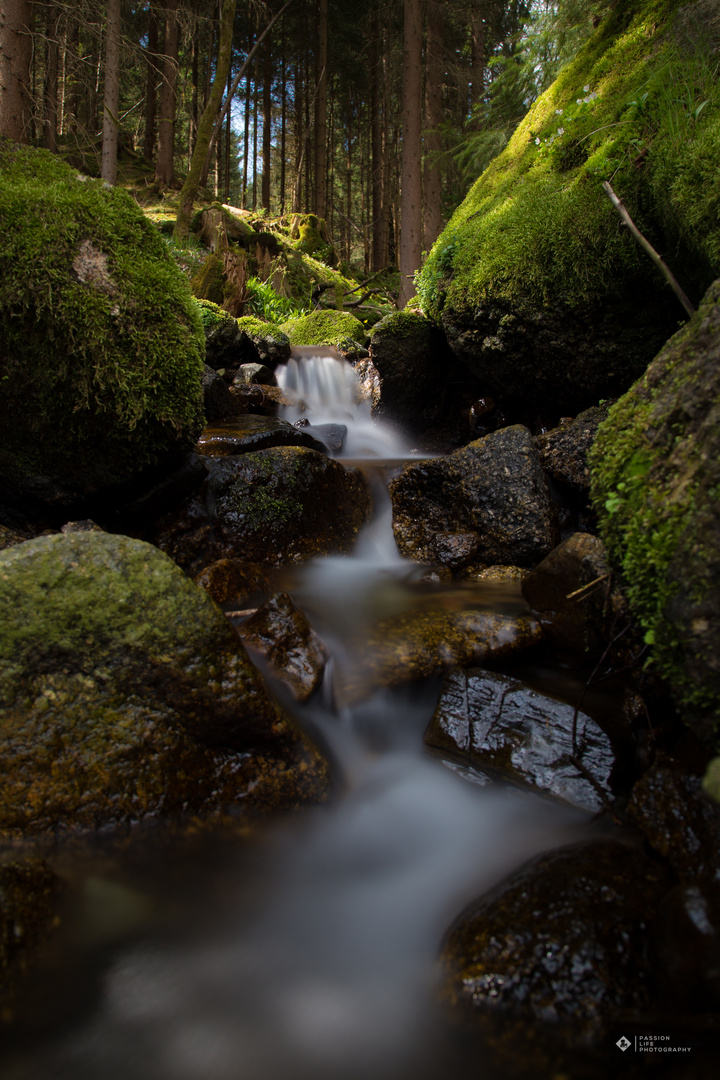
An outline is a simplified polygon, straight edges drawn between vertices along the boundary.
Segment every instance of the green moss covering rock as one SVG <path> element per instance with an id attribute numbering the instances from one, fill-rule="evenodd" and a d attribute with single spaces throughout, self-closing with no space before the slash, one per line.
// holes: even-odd
<path id="1" fill-rule="evenodd" d="M 643 627 L 659 672 L 667 679 L 683 716 L 702 738 L 718 739 L 720 708 L 720 280 L 711 287 L 695 318 L 671 339 L 638 382 L 612 407 L 591 451 L 592 496 L 611 562 L 622 574 L 627 598 Z"/>
<path id="2" fill-rule="evenodd" d="M 253 807 L 276 792 L 278 807 L 318 796 L 323 787 L 324 766 L 293 725 L 273 705 L 228 621 L 207 594 L 155 547 L 135 540 L 94 531 L 41 537 L 0 552 L 0 835 L 8 836 L 127 823 L 160 814 L 191 812 L 237 806 Z"/>
<path id="3" fill-rule="evenodd" d="M 372 329 L 370 340 L 370 357 L 380 378 L 380 414 L 405 425 L 413 431 L 423 430 L 441 414 L 444 403 L 444 386 L 449 370 L 447 352 L 441 334 L 432 322 L 419 313 L 403 310 L 384 317 Z"/>
<path id="4" fill-rule="evenodd" d="M 453 351 L 497 394 L 516 400 L 543 397 L 542 406 L 571 411 L 628 388 L 680 321 L 684 312 L 659 274 L 619 220 L 601 185 L 609 179 L 639 226 L 697 299 L 720 270 L 720 223 L 717 215 L 720 94 L 702 59 L 702 24 L 692 44 L 686 40 L 684 20 L 693 16 L 675 0 L 632 0 L 615 6 L 593 37 L 524 118 L 503 153 L 483 173 L 433 248 L 417 282 L 424 312 L 443 324 Z"/>
<path id="5" fill-rule="evenodd" d="M 45 502 L 66 505 L 133 478 L 142 470 L 169 460 L 192 446 L 202 422 L 201 378 L 204 349 L 199 316 L 186 282 L 170 256 L 165 242 L 126 193 L 82 176 L 50 153 L 0 142 L 0 467 L 5 497 L 15 501 L 31 496 Z"/>
<path id="6" fill-rule="evenodd" d="M 257 361 L 273 369 L 290 358 L 291 348 L 289 337 L 280 326 L 260 320 L 251 316 L 245 316 L 237 320 L 238 327 L 246 339 L 252 353 L 257 357 Z"/>
<path id="7" fill-rule="evenodd" d="M 191 288 L 194 295 L 200 300 L 210 301 L 217 306 L 222 304 L 224 297 L 224 268 L 222 259 L 217 255 L 213 253 L 206 256 L 203 262 L 191 281 Z"/>
<path id="8" fill-rule="evenodd" d="M 306 316 L 282 324 L 280 328 L 289 338 L 291 345 L 301 346 L 308 345 L 336 345 L 348 337 L 363 345 L 366 339 L 365 331 L 360 321 L 347 312 L 331 310 L 318 310 Z"/>

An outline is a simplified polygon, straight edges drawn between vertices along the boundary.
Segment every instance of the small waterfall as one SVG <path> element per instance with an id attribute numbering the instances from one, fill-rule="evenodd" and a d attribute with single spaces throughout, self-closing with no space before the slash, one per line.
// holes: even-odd
<path id="1" fill-rule="evenodd" d="M 403 460 L 411 457 L 409 445 L 400 432 L 386 422 L 381 422 L 371 417 L 371 400 L 363 396 L 356 373 L 349 363 L 335 356 L 312 354 L 292 358 L 276 372 L 279 385 L 294 403 L 284 408 L 283 418 L 293 423 L 301 419 L 309 422 L 311 426 L 326 424 L 341 425 L 348 428 L 344 448 L 338 456 L 347 459 L 370 459 Z"/>

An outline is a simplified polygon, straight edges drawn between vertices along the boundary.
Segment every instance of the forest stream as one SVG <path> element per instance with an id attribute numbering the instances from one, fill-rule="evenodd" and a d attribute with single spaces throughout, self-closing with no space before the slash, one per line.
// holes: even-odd
<path id="1" fill-rule="evenodd" d="M 374 690 L 358 700 L 342 701 L 343 675 L 359 664 L 358 641 L 378 618 L 410 610 L 467 609 L 522 613 L 527 609 L 517 585 L 424 581 L 421 567 L 400 559 L 393 539 L 385 473 L 413 455 L 403 435 L 370 419 L 369 404 L 357 405 L 352 368 L 332 357 L 292 359 L 279 380 L 288 393 L 302 399 L 310 425 L 341 424 L 349 428 L 343 458 L 363 468 L 372 481 L 376 511 L 350 556 L 329 556 L 280 573 L 280 585 L 306 614 L 331 653 L 322 686 L 305 705 L 295 705 L 283 685 L 271 682 L 278 697 L 334 764 L 334 792 L 328 804 L 252 833 L 248 839 L 196 848 L 194 856 L 163 848 L 142 832 L 120 856 L 108 854 L 88 881 L 36 982 L 24 999 L 2 1072 L 9 1080 L 246 1080 L 352 1080 L 478 1074 L 478 1043 L 450 1029 L 438 999 L 438 955 L 444 933 L 469 900 L 484 894 L 533 855 L 608 831 L 590 814 L 512 787 L 427 750 L 422 738 L 438 699 L 440 680 Z M 542 683 L 562 696 L 560 676 L 535 672 Z M 483 1064 L 483 1077 L 505 1074 Z"/>

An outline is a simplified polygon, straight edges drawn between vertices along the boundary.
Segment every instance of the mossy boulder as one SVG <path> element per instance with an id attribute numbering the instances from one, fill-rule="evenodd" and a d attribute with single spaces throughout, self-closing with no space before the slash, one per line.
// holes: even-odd
<path id="1" fill-rule="evenodd" d="M 297 241 L 296 247 L 300 252 L 313 256 L 333 267 L 337 264 L 337 256 L 328 232 L 325 220 L 313 214 L 301 215 L 293 215 L 290 230 L 290 236 Z"/>
<path id="2" fill-rule="evenodd" d="M 709 290 L 696 316 L 668 342 L 640 380 L 611 408 L 606 421 L 600 427 L 590 455 L 593 500 L 611 563 L 621 573 L 628 601 L 643 626 L 657 669 L 668 681 L 683 716 L 701 737 L 716 741 L 720 733 L 720 449 L 720 284 L 718 280 Z"/>
<path id="3" fill-rule="evenodd" d="M 249 362 L 258 362 L 266 365 L 272 370 L 289 359 L 291 352 L 291 347 L 289 337 L 280 326 L 249 316 L 244 316 L 237 320 L 238 327 L 244 339 L 245 353 L 252 358 Z"/>
<path id="4" fill-rule="evenodd" d="M 8 836 L 124 824 L 156 815 L 261 806 L 275 794 L 280 807 L 320 795 L 325 768 L 290 720 L 276 709 L 228 621 L 208 595 L 160 551 L 140 541 L 98 531 L 41 537 L 0 552 L 0 834 Z"/>
<path id="5" fill-rule="evenodd" d="M 683 317 L 683 309 L 651 262 L 621 224 L 601 185 L 608 179 L 649 241 L 662 253 L 695 300 L 720 272 L 720 223 L 718 218 L 720 135 L 720 98 L 708 49 L 697 36 L 688 42 L 685 25 L 704 4 L 681 7 L 677 0 L 630 0 L 616 5 L 577 56 L 533 106 L 504 150 L 480 177 L 435 244 L 417 282 L 424 313 L 442 323 L 453 351 L 495 394 L 522 404 L 533 398 L 541 408 L 572 412 L 628 389 Z"/>
<path id="6" fill-rule="evenodd" d="M 361 344 L 366 340 L 365 330 L 359 320 L 347 312 L 331 310 L 318 310 L 308 315 L 282 324 L 280 328 L 288 337 L 292 346 L 327 345 L 337 345 L 348 338 Z"/>
<path id="7" fill-rule="evenodd" d="M 191 447 L 202 424 L 203 337 L 197 307 L 161 236 L 127 193 L 81 175 L 50 153 L 1 141 L 0 146 L 0 465 L 2 494 L 10 501 L 67 506 L 134 479 L 146 468 L 169 463 Z"/>
<path id="8" fill-rule="evenodd" d="M 423 429 L 440 415 L 443 407 L 443 391 L 448 371 L 446 348 L 442 335 L 434 324 L 417 312 L 401 311 L 386 316 L 373 327 L 370 339 L 370 357 L 380 378 L 380 414 L 404 424 L 414 430 Z"/>

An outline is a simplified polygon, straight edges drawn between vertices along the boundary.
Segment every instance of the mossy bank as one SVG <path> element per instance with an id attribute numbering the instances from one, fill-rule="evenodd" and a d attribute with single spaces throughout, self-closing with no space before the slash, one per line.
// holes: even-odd
<path id="1" fill-rule="evenodd" d="M 717 19 L 708 19 L 705 0 L 683 7 L 675 0 L 632 0 L 615 5 L 599 29 L 522 121 L 505 150 L 480 177 L 433 248 L 417 282 L 424 312 L 443 324 L 454 352 L 497 394 L 521 400 L 538 394 L 561 409 L 579 408 L 628 388 L 685 315 L 657 270 L 626 231 L 602 189 L 603 181 L 610 181 L 643 232 L 663 254 L 696 302 L 720 270 L 720 223 L 716 214 L 720 187 L 720 94 L 714 74 L 717 63 Z"/>
<path id="2" fill-rule="evenodd" d="M 64 506 L 88 499 L 155 466 L 165 466 L 191 448 L 203 421 L 200 379 L 204 356 L 204 339 L 198 309 L 161 236 L 126 193 L 83 176 L 50 153 L 0 142 L 0 464 L 5 498 Z"/>

